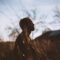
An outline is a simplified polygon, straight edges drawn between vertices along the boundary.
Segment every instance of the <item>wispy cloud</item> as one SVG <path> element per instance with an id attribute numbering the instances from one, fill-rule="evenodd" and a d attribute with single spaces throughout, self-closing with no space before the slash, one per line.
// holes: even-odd
<path id="1" fill-rule="evenodd" d="M 17 24 L 19 24 L 15 22 L 21 19 L 19 18 L 26 17 L 27 16 L 26 11 L 28 11 L 33 17 L 33 12 L 32 14 L 31 10 L 36 10 L 37 15 L 36 20 L 40 21 L 41 20 L 42 20 L 46 22 L 48 22 L 46 23 L 53 21 L 53 18 L 51 16 L 53 15 L 50 16 L 49 14 L 51 14 L 51 12 L 54 6 L 56 5 L 60 6 L 60 0 L 0 0 L 0 22 L 1 32 L 0 30 L 1 34 L 3 34 L 6 38 L 7 34 L 7 30 L 5 30 L 6 27 L 11 25 L 11 23 Z M 43 14 L 43 17 L 46 15 L 47 16 L 48 14 L 48 19 L 47 17 L 46 21 L 45 20 L 44 17 L 43 19 L 40 19 L 40 15 L 41 17 Z M 44 26 L 43 28 L 41 27 L 40 27 L 39 32 L 43 30 Z M 54 27 L 52 26 L 48 25 L 50 26 L 48 27 Z M 41 26 L 40 24 L 39 26 Z M 38 26 L 37 28 L 39 28 Z M 51 20 L 52 21 L 50 21 L 50 20 Z M 35 21 L 34 20 L 34 22 L 35 22 Z M 59 23 L 59 25 L 60 25 L 60 24 Z M 56 26 L 56 28 L 57 28 L 57 27 Z M 58 28 L 59 28 L 59 27 L 58 26 Z M 37 34 L 38 34 L 38 33 L 37 32 Z M 35 35 L 36 35 L 36 34 L 35 33 Z"/>

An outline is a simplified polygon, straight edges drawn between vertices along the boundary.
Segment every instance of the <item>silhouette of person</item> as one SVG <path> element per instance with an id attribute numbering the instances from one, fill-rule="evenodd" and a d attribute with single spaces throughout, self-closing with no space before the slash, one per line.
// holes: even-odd
<path id="1" fill-rule="evenodd" d="M 22 30 L 21 35 L 20 33 L 16 40 L 16 42 L 18 45 L 21 52 L 21 60 L 25 60 L 25 59 L 29 54 L 30 56 L 31 51 L 30 40 L 31 40 L 29 36 L 30 34 L 34 29 L 34 25 L 30 18 L 26 17 L 26 18 L 21 19 L 19 23 L 20 26 Z M 26 58 L 26 60 L 27 60 L 27 59 Z M 28 58 L 28 60 L 29 60 L 29 59 Z"/>

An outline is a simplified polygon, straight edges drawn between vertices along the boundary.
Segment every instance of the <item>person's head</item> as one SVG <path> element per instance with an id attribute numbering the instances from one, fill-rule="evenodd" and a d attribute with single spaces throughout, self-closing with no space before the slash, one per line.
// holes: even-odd
<path id="1" fill-rule="evenodd" d="M 21 19 L 19 23 L 20 26 L 22 30 L 27 29 L 27 30 L 29 33 L 34 30 L 34 25 L 30 18 L 26 17 L 26 18 Z"/>

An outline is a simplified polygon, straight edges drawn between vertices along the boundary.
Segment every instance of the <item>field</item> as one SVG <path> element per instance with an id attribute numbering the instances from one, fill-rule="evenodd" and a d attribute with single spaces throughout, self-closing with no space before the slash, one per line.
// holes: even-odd
<path id="1" fill-rule="evenodd" d="M 0 60 L 4 59 L 2 60 L 4 60 L 9 53 L 14 49 L 15 42 L 0 42 Z"/>
<path id="2" fill-rule="evenodd" d="M 42 41 L 40 37 L 32 41 L 31 42 L 32 48 L 34 49 L 36 54 L 39 55 L 39 59 L 38 57 L 37 60 L 60 60 L 60 41 L 54 41 L 43 39 Z M 20 51 L 16 46 L 16 50 L 15 47 L 15 42 L 0 42 L 0 60 L 22 60 L 19 58 L 20 52 Z"/>

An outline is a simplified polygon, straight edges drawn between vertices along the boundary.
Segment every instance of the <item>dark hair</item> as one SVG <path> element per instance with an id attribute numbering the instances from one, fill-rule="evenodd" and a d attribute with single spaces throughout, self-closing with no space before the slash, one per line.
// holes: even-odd
<path id="1" fill-rule="evenodd" d="M 22 19 L 21 19 L 19 23 L 19 24 L 22 29 L 27 28 L 28 29 L 32 29 L 34 24 L 33 23 L 29 17 L 27 17 Z"/>

